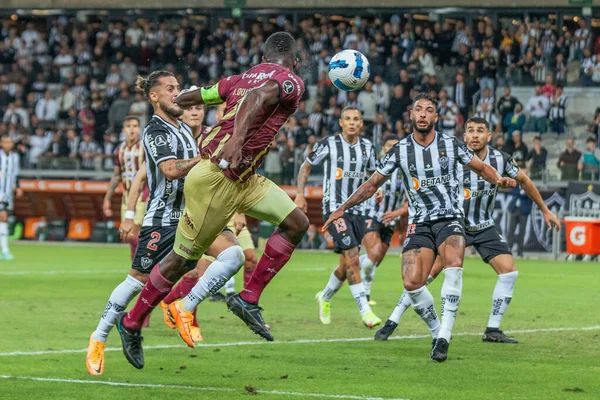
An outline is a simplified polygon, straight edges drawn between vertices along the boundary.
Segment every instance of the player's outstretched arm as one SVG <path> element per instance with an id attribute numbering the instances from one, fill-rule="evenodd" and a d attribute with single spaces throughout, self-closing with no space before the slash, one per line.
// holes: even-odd
<path id="1" fill-rule="evenodd" d="M 303 212 L 307 213 L 307 203 L 304 195 L 306 183 L 312 169 L 312 165 L 308 162 L 304 161 L 300 168 L 298 175 L 295 203 Z"/>
<path id="2" fill-rule="evenodd" d="M 521 168 L 515 180 L 520 184 L 521 187 L 530 198 L 539 208 L 542 212 L 546 223 L 549 229 L 555 228 L 558 231 L 560 231 L 560 224 L 556 215 L 549 210 L 542 197 L 539 191 L 528 176 L 525 173 Z"/>
<path id="3" fill-rule="evenodd" d="M 345 210 L 363 202 L 373 196 L 377 190 L 389 177 L 386 176 L 378 172 L 376 172 L 364 183 L 335 211 L 331 215 L 324 225 L 321 231 L 325 232 L 329 224 L 343 216 Z"/>
<path id="4" fill-rule="evenodd" d="M 507 177 L 503 177 L 499 174 L 497 170 L 489 165 L 483 162 L 476 156 L 468 163 L 468 167 L 472 170 L 477 174 L 493 185 L 498 185 L 499 187 L 503 187 L 512 188 L 516 187 L 516 182 L 514 179 Z"/>
<path id="5" fill-rule="evenodd" d="M 405 202 L 401 207 L 395 210 L 385 212 L 382 218 L 382 223 L 383 221 L 384 225 L 388 226 L 396 219 L 408 214 L 408 202 Z"/>
<path id="6" fill-rule="evenodd" d="M 111 178 L 107 192 L 105 195 L 103 203 L 103 212 L 105 216 L 110 218 L 113 215 L 111 205 L 111 201 L 114 194 L 118 185 L 121 180 L 121 171 L 119 166 L 115 166 Z"/>
<path id="7" fill-rule="evenodd" d="M 222 159 L 228 162 L 231 168 L 237 168 L 241 159 L 241 149 L 248 133 L 248 130 L 255 117 L 264 105 L 270 105 L 277 104 L 280 100 L 280 94 L 281 88 L 277 82 L 271 80 L 258 87 L 249 91 L 241 101 L 235 117 L 233 134 L 224 146 L 220 155 Z"/>
<path id="8" fill-rule="evenodd" d="M 212 86 L 199 88 L 192 86 L 191 88 L 182 90 L 178 96 L 176 97 L 174 101 L 180 108 L 185 109 L 189 108 L 193 106 L 205 104 L 210 105 L 222 104 L 224 101 L 219 94 L 219 85 L 218 83 Z"/>

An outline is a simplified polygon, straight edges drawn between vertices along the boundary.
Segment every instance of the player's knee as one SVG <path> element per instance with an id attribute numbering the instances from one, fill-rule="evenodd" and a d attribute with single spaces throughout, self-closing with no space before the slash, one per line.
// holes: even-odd
<path id="1" fill-rule="evenodd" d="M 295 209 L 286 219 L 284 229 L 294 233 L 303 235 L 308 230 L 310 223 L 308 218 L 300 209 Z"/>
<path id="2" fill-rule="evenodd" d="M 404 286 L 405 290 L 410 291 L 414 291 L 419 289 L 424 286 L 424 285 L 425 284 L 415 277 L 405 277 L 404 280 Z"/>

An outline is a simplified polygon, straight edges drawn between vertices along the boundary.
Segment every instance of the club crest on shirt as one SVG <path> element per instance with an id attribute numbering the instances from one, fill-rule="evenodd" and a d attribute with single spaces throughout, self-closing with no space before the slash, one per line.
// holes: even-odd
<path id="1" fill-rule="evenodd" d="M 444 156 L 443 156 L 438 159 L 440 160 L 438 160 L 442 169 L 448 169 L 449 161 L 448 157 Z"/>
<path id="2" fill-rule="evenodd" d="M 347 236 L 342 239 L 342 243 L 347 246 L 349 246 L 351 242 L 351 238 L 348 236 Z"/>
<path id="3" fill-rule="evenodd" d="M 283 82 L 282 86 L 285 93 L 290 94 L 292 93 L 294 89 L 294 85 L 291 81 L 287 80 Z"/>
<path id="4" fill-rule="evenodd" d="M 141 260 L 141 264 L 144 269 L 147 269 L 152 266 L 153 262 L 153 259 L 149 257 L 142 257 Z"/>

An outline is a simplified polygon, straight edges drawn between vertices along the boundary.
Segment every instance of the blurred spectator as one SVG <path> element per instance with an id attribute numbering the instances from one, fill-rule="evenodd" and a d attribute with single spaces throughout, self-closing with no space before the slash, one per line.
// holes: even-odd
<path id="1" fill-rule="evenodd" d="M 59 119 L 66 119 L 70 110 L 74 107 L 75 97 L 71 90 L 69 85 L 65 83 L 62 87 L 61 92 L 57 100 L 58 104 L 58 115 Z"/>
<path id="2" fill-rule="evenodd" d="M 280 156 L 280 162 L 283 168 L 283 182 L 285 185 L 289 185 L 293 183 L 294 178 L 296 169 L 295 166 L 296 156 L 295 152 L 296 148 L 296 144 L 293 137 L 288 137 L 286 142 L 284 142 L 283 149 Z"/>
<path id="3" fill-rule="evenodd" d="M 382 140 L 385 132 L 392 128 L 387 124 L 385 114 L 379 111 L 376 116 L 375 120 L 370 133 L 370 137 L 368 134 L 367 137 L 372 141 L 377 153 L 381 149 L 382 145 Z"/>
<path id="4" fill-rule="evenodd" d="M 500 120 L 503 122 L 508 114 L 514 112 L 516 104 L 521 104 L 517 98 L 511 94 L 511 88 L 507 86 L 504 89 L 504 96 L 498 100 L 496 109 L 500 116 Z"/>
<path id="5" fill-rule="evenodd" d="M 496 137 L 493 147 L 500 151 L 502 151 L 506 152 L 507 150 L 506 146 L 505 145 L 505 140 L 503 136 L 500 135 Z"/>
<path id="6" fill-rule="evenodd" d="M 77 116 L 78 120 L 77 125 L 78 130 L 80 131 L 82 135 L 89 135 L 93 136 L 95 133 L 95 119 L 93 111 L 90 109 L 89 102 L 86 101 L 83 106 L 83 107 L 79 112 Z"/>
<path id="7" fill-rule="evenodd" d="M 81 168 L 87 170 L 91 170 L 95 169 L 95 162 L 96 158 L 99 154 L 99 148 L 97 143 L 92 140 L 92 136 L 88 134 L 82 136 L 83 138 L 79 145 L 79 154 L 81 161 Z"/>
<path id="8" fill-rule="evenodd" d="M 50 91 L 46 91 L 44 97 L 37 102 L 35 110 L 35 114 L 40 122 L 45 122 L 50 124 L 55 123 L 58 117 L 58 104 L 56 100 L 52 97 L 52 93 Z"/>
<path id="9" fill-rule="evenodd" d="M 566 147 L 565 151 L 560 154 L 558 161 L 558 165 L 562 172 L 561 178 L 563 181 L 572 180 L 578 180 L 579 177 L 578 164 L 581 157 L 581 153 L 575 149 L 575 144 L 574 139 L 570 138 L 566 140 Z"/>
<path id="10" fill-rule="evenodd" d="M 514 107 L 514 112 L 510 112 L 504 119 L 503 123 L 504 129 L 507 133 L 507 139 L 510 140 L 512 139 L 513 132 L 518 131 L 522 131 L 524 126 L 526 122 L 526 118 L 523 112 L 522 105 L 518 102 Z"/>
<path id="11" fill-rule="evenodd" d="M 77 159 L 79 153 L 79 149 L 80 139 L 77 135 L 75 129 L 67 129 L 66 134 L 67 143 L 68 151 L 68 157 L 71 159 Z"/>
<path id="12" fill-rule="evenodd" d="M 586 141 L 586 148 L 582 154 L 578 162 L 578 168 L 581 173 L 581 179 L 587 181 L 592 180 L 596 181 L 600 179 L 600 150 L 596 146 L 596 138 L 589 137 Z"/>
<path id="13" fill-rule="evenodd" d="M 53 158 L 65 158 L 69 156 L 69 147 L 66 138 L 59 132 L 54 132 L 52 136 L 52 141 L 48 150 L 47 156 Z"/>
<path id="14" fill-rule="evenodd" d="M 533 148 L 529 152 L 527 156 L 527 165 L 529 170 L 529 174 L 532 179 L 542 179 L 544 170 L 545 171 L 548 152 L 542 145 L 541 137 L 538 136 L 533 139 Z"/>
<path id="15" fill-rule="evenodd" d="M 321 104 L 315 103 L 313 107 L 313 111 L 308 117 L 308 126 L 313 130 L 314 134 L 320 137 L 324 136 L 325 131 L 326 117 L 323 113 Z M 308 131 L 306 134 L 309 135 Z"/>
<path id="16" fill-rule="evenodd" d="M 9 103 L 8 108 L 4 114 L 3 121 L 6 124 L 14 124 L 18 127 L 29 128 L 29 114 L 21 105 L 20 99 L 15 102 Z"/>
<path id="17" fill-rule="evenodd" d="M 535 96 L 530 97 L 525 110 L 529 113 L 529 118 L 527 122 L 526 131 L 531 132 L 546 133 L 547 129 L 547 116 L 550 105 L 548 98 L 542 93 L 542 87 L 538 84 L 535 88 Z"/>
<path id="18" fill-rule="evenodd" d="M 514 131 L 512 136 L 512 140 L 509 140 L 506 147 L 504 151 L 511 155 L 520 168 L 525 168 L 528 154 L 528 148 L 522 140 L 520 131 Z"/>
<path id="19" fill-rule="evenodd" d="M 500 121 L 497 116 L 493 111 L 493 103 L 486 102 L 481 104 L 478 108 L 478 112 L 473 115 L 484 119 L 488 122 L 489 126 L 489 131 L 494 134 L 499 133 L 501 129 L 501 125 Z"/>
<path id="20" fill-rule="evenodd" d="M 556 133 L 561 134 L 565 132 L 566 119 L 566 109 L 568 105 L 568 97 L 564 94 L 562 86 L 556 86 L 556 92 L 550 100 L 551 107 L 549 115 L 550 125 L 550 130 Z"/>
<path id="21" fill-rule="evenodd" d="M 109 129 L 114 132 L 120 132 L 122 128 L 122 122 L 128 114 L 130 109 L 133 102 L 127 89 L 122 89 L 120 93 L 120 97 L 114 101 L 111 105 L 109 109 L 108 117 L 109 125 Z"/>
<path id="22" fill-rule="evenodd" d="M 377 75 L 374 79 L 374 83 L 373 90 L 377 96 L 378 100 L 378 112 L 384 113 L 387 112 L 388 108 L 390 104 L 390 89 L 388 84 L 384 82 L 381 76 Z"/>
<path id="23" fill-rule="evenodd" d="M 373 86 L 372 82 L 367 82 L 365 85 L 364 90 L 359 93 L 357 99 L 359 105 L 358 107 L 362 112 L 362 116 L 364 123 L 364 130 L 369 132 L 377 113 L 378 99 L 377 94 L 373 90 Z M 353 94 L 351 91 L 348 95 L 349 99 L 351 94 Z M 347 105 L 350 105 L 350 100 Z"/>
<path id="24" fill-rule="evenodd" d="M 316 249 L 323 250 L 327 249 L 328 243 L 327 239 L 319 232 L 316 225 L 310 224 L 306 234 L 302 240 L 300 244 L 300 249 Z"/>
<path id="25" fill-rule="evenodd" d="M 135 99 L 130 108 L 129 114 L 138 118 L 140 122 L 140 128 L 143 132 L 148 120 L 149 106 L 148 102 L 144 98 L 141 92 L 136 92 L 134 99 Z"/>
<path id="26" fill-rule="evenodd" d="M 451 136 L 455 136 L 458 122 L 458 116 L 459 112 L 457 107 L 451 104 L 445 95 L 438 106 L 438 130 L 447 135 Z"/>
<path id="27" fill-rule="evenodd" d="M 109 171 L 113 170 L 114 166 L 115 145 L 115 141 L 113 139 L 112 135 L 108 134 L 104 134 L 104 139 L 102 149 L 102 154 L 103 158 L 102 167 L 105 171 Z"/>
<path id="28" fill-rule="evenodd" d="M 40 156 L 44 155 L 48 150 L 52 142 L 52 136 L 49 132 L 45 132 L 42 127 L 38 127 L 35 131 L 35 135 L 31 136 L 29 139 L 29 145 L 28 160 L 30 168 L 36 168 L 38 164 Z"/>

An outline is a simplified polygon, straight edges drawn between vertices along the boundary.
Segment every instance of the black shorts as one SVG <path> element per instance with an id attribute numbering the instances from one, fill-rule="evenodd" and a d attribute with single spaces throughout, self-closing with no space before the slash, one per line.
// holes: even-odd
<path id="1" fill-rule="evenodd" d="M 342 251 L 351 249 L 356 247 L 360 247 L 364 233 L 364 217 L 358 215 L 344 214 L 344 216 L 333 222 L 329 225 L 328 230 L 329 234 L 332 236 L 334 245 L 334 252 L 341 253 Z M 328 215 L 324 217 L 325 222 L 329 216 Z"/>
<path id="2" fill-rule="evenodd" d="M 446 219 L 434 221 L 414 224 L 409 224 L 407 230 L 407 235 L 403 249 L 403 253 L 407 251 L 422 248 L 430 248 L 437 256 L 439 247 L 448 237 L 456 235 L 465 237 L 465 231 L 464 224 L 462 219 Z"/>
<path id="3" fill-rule="evenodd" d="M 132 268 L 142 273 L 149 274 L 154 266 L 163 259 L 166 255 L 170 253 L 174 245 L 177 229 L 177 225 L 173 226 L 159 227 L 150 226 L 141 228 L 138 240 L 138 245 L 134 259 L 132 264 Z"/>
<path id="4" fill-rule="evenodd" d="M 372 232 L 378 232 L 382 242 L 388 246 L 390 245 L 392 237 L 394 233 L 395 224 L 394 226 L 386 226 L 381 222 L 375 218 L 370 218 L 365 218 L 365 234 Z"/>
<path id="5" fill-rule="evenodd" d="M 504 254 L 512 254 L 505 239 L 494 225 L 481 231 L 466 231 L 466 246 L 474 246 L 486 264 L 495 257 Z"/>

